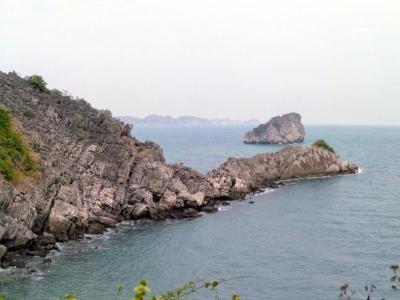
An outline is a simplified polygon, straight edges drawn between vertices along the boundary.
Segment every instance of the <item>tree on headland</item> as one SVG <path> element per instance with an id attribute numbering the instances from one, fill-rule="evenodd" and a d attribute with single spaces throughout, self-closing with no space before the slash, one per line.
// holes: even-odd
<path id="1" fill-rule="evenodd" d="M 335 153 L 335 150 L 323 139 L 317 139 L 313 144 L 313 145 L 321 148 L 333 153 Z"/>
<path id="2" fill-rule="evenodd" d="M 43 76 L 37 75 L 32 75 L 25 78 L 28 83 L 35 88 L 39 89 L 40 91 L 44 91 L 46 88 L 47 83 L 46 83 L 42 77 Z"/>

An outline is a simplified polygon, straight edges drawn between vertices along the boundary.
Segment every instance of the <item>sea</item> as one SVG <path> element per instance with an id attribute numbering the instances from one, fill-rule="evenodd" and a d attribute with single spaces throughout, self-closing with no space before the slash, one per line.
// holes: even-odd
<path id="1" fill-rule="evenodd" d="M 230 299 L 233 294 L 239 294 L 242 300 L 277 300 L 304 299 L 315 300 L 338 299 L 341 285 L 347 282 L 355 293 L 351 299 L 367 299 L 365 286 L 376 285 L 372 299 L 400 299 L 400 293 L 391 288 L 389 265 L 400 261 L 400 127 L 334 126 L 306 125 L 306 145 L 322 137 L 340 153 L 341 158 L 358 164 L 361 168 L 360 174 L 289 182 L 278 189 L 266 191 L 235 202 L 216 213 L 189 220 L 157 222 L 147 221 L 125 222 L 101 235 L 87 236 L 79 241 L 71 241 L 60 245 L 61 251 L 49 254 L 53 263 L 44 263 L 42 258 L 29 259 L 30 272 L 13 269 L 0 271 L 0 293 L 9 299 L 52 300 L 71 293 L 82 300 L 131 299 L 134 284 L 145 278 L 154 293 L 176 288 L 188 281 L 215 280 L 228 279 L 218 289 L 218 298 L 204 291 L 187 298 L 196 300 Z M 171 163 L 181 162 L 203 173 L 215 168 L 229 157 L 248 157 L 257 153 L 278 151 L 283 145 L 247 145 L 242 143 L 242 137 L 248 128 L 236 126 L 232 127 L 134 127 L 133 134 L 138 140 L 153 140 L 162 146 L 166 160 Z M 116 288 L 120 283 L 124 286 L 120 294 Z"/>

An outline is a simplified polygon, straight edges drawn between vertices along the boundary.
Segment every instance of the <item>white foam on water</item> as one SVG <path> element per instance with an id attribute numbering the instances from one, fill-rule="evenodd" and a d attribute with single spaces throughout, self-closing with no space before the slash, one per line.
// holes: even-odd
<path id="1" fill-rule="evenodd" d="M 55 250 L 51 250 L 48 254 L 47 252 L 46 258 L 53 258 L 59 256 L 63 250 L 63 249 L 64 248 L 59 245 L 57 245 L 59 249 L 59 251 Z"/>
<path id="2" fill-rule="evenodd" d="M 221 211 L 225 211 L 230 210 L 232 205 L 228 205 L 224 206 L 223 205 L 219 205 L 218 208 L 219 213 Z"/>
<path id="3" fill-rule="evenodd" d="M 276 191 L 280 188 L 267 188 L 265 189 L 264 189 L 258 192 L 251 194 L 246 195 L 245 199 L 243 200 L 249 200 L 255 197 L 262 195 L 271 193 Z"/>
<path id="4" fill-rule="evenodd" d="M 31 275 L 33 275 L 33 279 L 36 281 L 46 280 L 45 279 L 45 275 L 47 274 L 40 269 L 36 269 L 38 270 L 36 272 Z"/>
<path id="5" fill-rule="evenodd" d="M 96 239 L 100 238 L 102 234 L 84 234 L 84 238 L 89 239 L 89 240 L 92 239 Z"/>
<path id="6" fill-rule="evenodd" d="M 123 221 L 117 224 L 116 226 L 119 227 L 135 227 L 135 221 L 131 220 L 127 220 Z"/>
<path id="7" fill-rule="evenodd" d="M 259 195 L 271 193 L 277 190 L 277 188 L 267 188 L 259 193 L 257 194 Z"/>
<path id="8" fill-rule="evenodd" d="M 108 240 L 114 235 L 117 233 L 116 229 L 112 228 L 107 228 L 102 234 L 98 235 L 99 238 L 104 240 Z"/>
<path id="9" fill-rule="evenodd" d="M 9 267 L 5 269 L 1 268 L 0 269 L 0 273 L 3 273 L 7 275 L 11 274 L 16 270 L 18 269 L 15 267 Z"/>

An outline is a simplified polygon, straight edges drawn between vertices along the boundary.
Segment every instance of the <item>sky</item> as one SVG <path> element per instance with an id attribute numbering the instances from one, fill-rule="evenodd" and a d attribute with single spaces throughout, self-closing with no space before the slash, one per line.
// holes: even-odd
<path id="1" fill-rule="evenodd" d="M 294 111 L 301 113 L 306 124 L 347 124 L 400 125 L 400 0 L 146 0 L 0 0 L 0 70 L 6 72 L 14 70 L 22 76 L 33 74 L 42 75 L 50 87 L 65 90 L 90 102 L 95 108 L 111 110 L 114 116 L 127 115 L 141 117 L 151 114 L 178 116 L 191 115 L 209 118 L 254 119 L 266 121 L 272 116 Z"/>

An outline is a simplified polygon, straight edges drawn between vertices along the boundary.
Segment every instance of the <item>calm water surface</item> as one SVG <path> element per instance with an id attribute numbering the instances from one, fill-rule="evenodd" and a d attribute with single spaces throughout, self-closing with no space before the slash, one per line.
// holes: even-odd
<path id="1" fill-rule="evenodd" d="M 346 281 L 361 292 L 353 299 L 362 299 L 363 284 L 373 282 L 378 286 L 377 292 L 388 299 L 398 299 L 400 295 L 391 291 L 388 281 L 390 273 L 388 267 L 391 262 L 400 261 L 400 155 L 400 127 L 380 127 L 307 126 L 307 144 L 323 136 L 344 158 L 360 165 L 363 171 L 360 175 L 301 181 L 286 185 L 278 190 L 251 197 L 257 204 L 251 205 L 246 201 L 236 202 L 226 210 L 189 221 L 157 223 L 145 222 L 121 225 L 115 231 L 83 241 L 64 243 L 62 252 L 54 256 L 54 262 L 46 268 L 38 258 L 30 262 L 39 272 L 29 275 L 6 271 L 0 272 L 1 292 L 13 299 L 52 299 L 67 292 L 80 295 L 80 299 L 116 299 L 115 287 L 119 282 L 129 286 L 145 276 L 153 287 L 164 290 L 194 278 L 224 278 L 245 275 L 249 277 L 222 286 L 221 295 L 226 297 L 237 292 L 245 299 L 337 299 L 339 285 Z M 229 156 L 245 157 L 261 152 L 278 150 L 281 146 L 243 145 L 240 140 L 247 128 L 235 127 L 214 128 L 134 128 L 134 134 L 141 140 L 149 139 L 159 143 L 163 148 L 167 161 L 184 163 L 202 172 L 215 168 Z M 210 299 L 205 296 L 192 299 Z"/>

